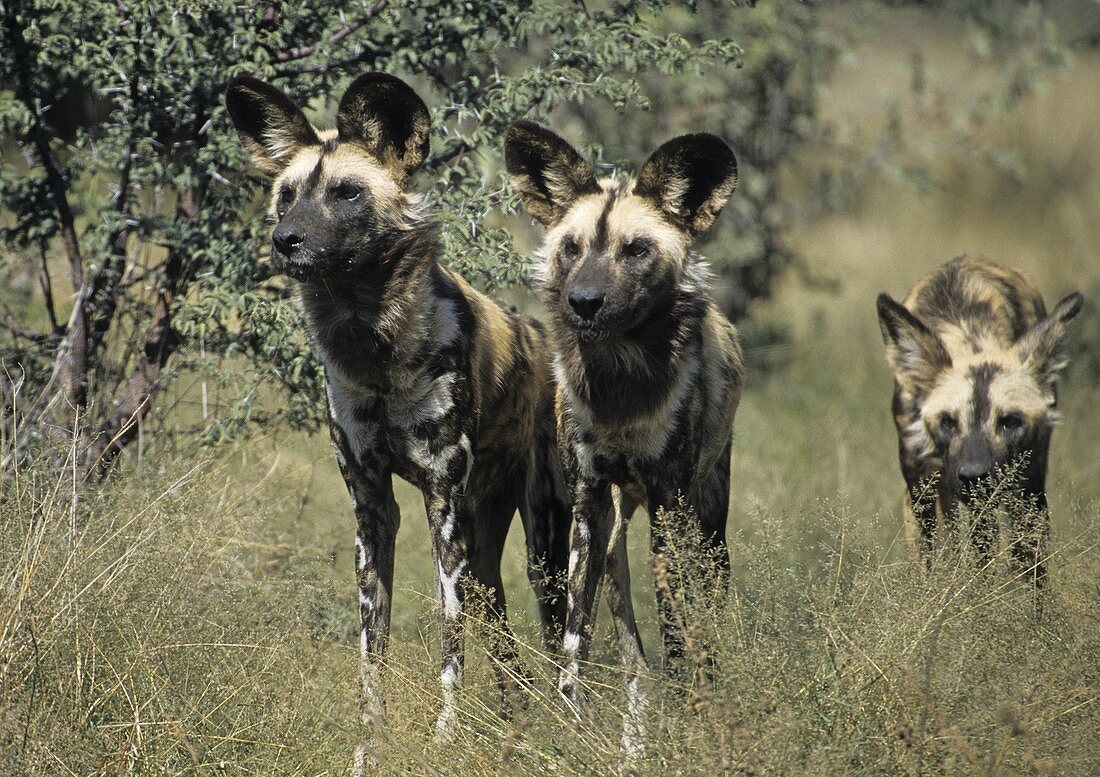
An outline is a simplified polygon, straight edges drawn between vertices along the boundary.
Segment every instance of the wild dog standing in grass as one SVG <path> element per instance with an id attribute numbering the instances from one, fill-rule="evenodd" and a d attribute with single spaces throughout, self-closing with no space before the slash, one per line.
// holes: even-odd
<path id="1" fill-rule="evenodd" d="M 510 315 L 439 263 L 435 230 L 406 185 L 429 151 L 429 113 L 420 98 L 402 81 L 384 74 L 367 74 L 355 81 L 341 98 L 335 131 L 318 131 L 281 91 L 252 78 L 237 78 L 228 85 L 227 104 L 233 121 L 258 168 L 272 176 L 273 263 L 296 281 L 312 339 L 325 366 L 331 434 L 340 468 L 352 497 L 357 522 L 356 565 L 360 598 L 363 720 L 373 723 L 384 710 L 379 670 L 389 631 L 395 538 L 400 518 L 390 482 L 394 473 L 422 489 L 432 538 L 441 613 L 443 707 L 436 726 L 440 735 L 448 736 L 455 718 L 455 695 L 463 679 L 461 619 L 466 575 L 490 591 L 489 608 L 507 634 L 500 564 L 507 531 L 518 506 L 526 532 L 530 578 L 538 594 L 545 642 L 555 649 L 564 617 L 563 583 L 571 515 L 554 447 L 553 387 L 546 334 L 534 319 Z M 497 653 L 502 662 L 514 660 L 514 645 L 506 644 Z"/>
<path id="2" fill-rule="evenodd" d="M 543 245 L 541 289 L 551 314 L 556 376 L 559 447 L 575 506 L 561 691 L 573 704 L 585 703 L 577 680 L 578 664 L 587 656 L 600 583 L 607 565 L 610 604 L 622 656 L 630 677 L 631 704 L 640 705 L 638 675 L 646 666 L 630 600 L 624 526 L 638 504 L 649 504 L 653 552 L 662 555 L 668 543 L 656 513 L 680 508 L 679 497 L 697 520 L 723 590 L 728 579 L 729 557 L 725 537 L 733 418 L 739 401 L 744 367 L 737 331 L 712 303 L 705 268 L 691 250 L 692 241 L 710 226 L 734 190 L 737 181 L 735 155 L 722 140 L 707 134 L 688 135 L 667 142 L 651 156 L 635 179 L 598 181 L 593 166 L 556 134 L 529 122 L 516 122 L 506 135 L 506 164 L 512 182 L 530 213 L 548 228 Z M 680 594 L 676 570 L 669 576 L 671 591 L 659 586 L 659 604 L 666 659 L 674 663 L 682 658 L 683 645 L 672 600 Z"/>
<path id="3" fill-rule="evenodd" d="M 878 297 L 878 315 L 895 381 L 893 412 L 899 436 L 900 465 L 906 484 L 906 515 L 919 532 L 921 553 L 928 557 L 938 519 L 954 529 L 960 505 L 973 506 L 988 514 L 990 505 L 979 505 L 980 498 L 998 487 L 1008 467 L 1019 466 L 1010 490 L 1027 502 L 1014 518 L 1013 553 L 1039 587 L 1044 575 L 1043 542 L 1050 529 L 1045 484 L 1051 429 L 1057 422 L 1055 382 L 1067 359 L 1061 350 L 1068 323 L 1081 311 L 1083 298 L 1078 292 L 1066 296 L 1048 317 L 1041 296 L 1032 281 L 1018 272 L 979 258 L 965 256 L 953 260 L 920 281 L 899 304 L 884 293 Z M 976 550 L 988 560 L 992 552 L 992 527 L 976 526 L 973 535 Z M 934 479 L 936 489 L 929 498 L 923 496 Z"/>

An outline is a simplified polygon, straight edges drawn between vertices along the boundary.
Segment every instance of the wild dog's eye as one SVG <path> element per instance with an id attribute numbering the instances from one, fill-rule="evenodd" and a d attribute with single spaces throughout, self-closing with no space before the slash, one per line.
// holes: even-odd
<path id="1" fill-rule="evenodd" d="M 1015 432 L 1022 428 L 1024 424 L 1024 419 L 1020 414 L 1013 412 L 1000 415 L 997 420 L 997 425 L 998 429 L 1002 434 Z"/>
<path id="2" fill-rule="evenodd" d="M 576 239 L 572 236 L 567 236 L 563 242 L 561 250 L 563 255 L 569 258 L 574 258 L 579 255 L 580 250 Z"/>
<path id="3" fill-rule="evenodd" d="M 958 428 L 958 423 L 954 416 L 948 413 L 942 413 L 939 417 L 937 422 L 940 431 L 946 434 L 954 433 Z"/>
<path id="4" fill-rule="evenodd" d="M 650 243 L 646 239 L 636 238 L 624 244 L 622 251 L 627 256 L 635 258 L 642 256 L 648 252 L 650 248 Z"/>
<path id="5" fill-rule="evenodd" d="M 280 218 L 283 216 L 294 198 L 294 191 L 292 187 L 288 186 L 284 186 L 279 191 L 276 203 L 276 210 Z"/>
<path id="6" fill-rule="evenodd" d="M 363 188 L 356 184 L 349 182 L 338 183 L 329 189 L 334 198 L 347 201 L 357 201 L 363 192 Z"/>

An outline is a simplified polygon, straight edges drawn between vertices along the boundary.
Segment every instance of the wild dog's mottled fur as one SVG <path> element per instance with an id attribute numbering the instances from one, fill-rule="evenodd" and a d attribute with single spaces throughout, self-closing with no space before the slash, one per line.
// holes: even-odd
<path id="1" fill-rule="evenodd" d="M 889 362 L 895 372 L 894 415 L 898 431 L 901 468 L 907 486 L 906 499 L 907 518 L 919 533 L 922 552 L 930 550 L 938 517 L 953 527 L 960 503 L 971 503 L 1005 465 L 1019 463 L 1018 492 L 1030 505 L 1030 516 L 1040 515 L 1040 526 L 1018 515 L 1014 553 L 1039 583 L 1045 571 L 1040 554 L 1049 523 L 1045 490 L 1048 451 L 1052 427 L 1057 423 L 1055 381 L 1065 362 L 1060 350 L 1067 324 L 1080 310 L 1083 298 L 1077 293 L 1067 296 L 1048 317 L 1040 293 L 1030 280 L 1018 272 L 976 257 L 959 257 L 918 282 L 900 305 L 885 294 L 879 296 L 878 311 Z M 976 527 L 974 537 L 978 551 L 989 556 L 992 537 L 988 527 Z M 933 477 L 938 484 L 933 497 L 921 498 Z"/>
<path id="2" fill-rule="evenodd" d="M 491 592 L 490 611 L 503 620 L 505 604 L 500 575 L 501 554 L 512 516 L 519 508 L 527 535 L 530 578 L 538 594 L 547 647 L 556 647 L 564 617 L 564 598 L 556 588 L 564 577 L 570 510 L 554 448 L 553 386 L 546 333 L 536 320 L 508 314 L 439 263 L 435 231 L 404 186 L 428 151 L 428 111 L 403 82 L 382 74 L 368 74 L 351 85 L 340 103 L 337 131 L 318 132 L 280 91 L 251 78 L 230 83 L 226 104 L 258 167 L 273 175 L 274 262 L 297 280 L 312 339 L 326 367 L 331 435 L 357 518 L 356 565 L 360 598 L 363 722 L 372 722 L 384 711 L 379 672 L 389 630 L 395 538 L 400 519 L 390 480 L 396 474 L 421 488 L 432 535 L 441 613 L 443 706 L 437 728 L 445 736 L 452 726 L 463 669 L 460 617 L 463 609 L 463 577 L 469 575 Z M 499 658 L 511 661 L 514 646 L 503 645 Z"/>
<path id="3" fill-rule="evenodd" d="M 561 138 L 535 124 L 516 122 L 506 137 L 506 160 L 511 179 L 530 213 L 548 227 L 542 250 L 541 288 L 551 316 L 557 378 L 559 448 L 574 501 L 574 526 L 561 689 L 574 703 L 582 700 L 575 673 L 587 653 L 598 588 L 607 563 L 610 603 L 633 693 L 644 661 L 631 606 L 625 552 L 625 523 L 638 504 L 647 503 L 652 518 L 661 509 L 676 510 L 680 494 L 698 520 L 725 585 L 729 562 L 725 533 L 729 496 L 729 469 L 733 419 L 739 400 L 744 366 L 736 330 L 711 301 L 704 268 L 690 250 L 693 239 L 711 224 L 737 184 L 735 160 L 727 145 L 711 135 L 693 135 L 673 140 L 654 153 L 635 180 L 597 180 L 592 166 Z M 676 662 L 683 648 L 667 595 L 659 598 L 666 656 Z M 661 554 L 667 540 L 653 521 L 653 550 Z"/>

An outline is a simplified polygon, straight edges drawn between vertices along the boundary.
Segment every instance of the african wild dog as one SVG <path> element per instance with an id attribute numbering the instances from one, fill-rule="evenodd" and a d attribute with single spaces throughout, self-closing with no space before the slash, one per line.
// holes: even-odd
<path id="1" fill-rule="evenodd" d="M 557 406 L 559 447 L 575 506 L 561 691 L 573 705 L 586 703 L 576 674 L 588 651 L 599 586 L 607 566 L 609 601 L 634 703 L 639 703 L 638 675 L 646 666 L 631 604 L 625 540 L 626 523 L 638 504 L 649 503 L 653 552 L 662 554 L 668 542 L 656 517 L 658 509 L 676 510 L 682 496 L 716 562 L 718 585 L 725 586 L 730 561 L 725 541 L 733 418 L 740 398 L 744 366 L 736 330 L 711 301 L 705 267 L 691 251 L 692 240 L 710 226 L 737 186 L 735 155 L 722 140 L 707 134 L 686 135 L 667 142 L 651 156 L 635 179 L 597 179 L 594 167 L 563 139 L 536 124 L 514 122 L 506 136 L 506 164 L 512 183 L 531 215 L 548 228 L 542 249 L 541 291 L 551 316 L 558 392 Z M 666 660 L 679 662 L 683 647 L 667 590 L 658 586 Z"/>
<path id="2" fill-rule="evenodd" d="M 954 530 L 960 505 L 978 506 L 980 497 L 992 491 L 1008 466 L 1020 466 L 1012 492 L 1029 504 L 1014 517 L 1013 553 L 1039 586 L 1045 573 L 1042 557 L 1043 541 L 1049 530 L 1045 481 L 1051 430 L 1057 422 L 1055 382 L 1066 362 L 1061 348 L 1067 325 L 1082 309 L 1082 297 L 1078 292 L 1065 297 L 1048 317 L 1038 288 L 1023 274 L 979 258 L 964 256 L 949 262 L 920 281 L 899 304 L 884 293 L 878 297 L 878 315 L 895 381 L 893 412 L 899 436 L 900 464 L 906 484 L 906 518 L 919 533 L 921 551 L 927 560 L 938 520 Z M 992 550 L 992 526 L 976 526 L 973 535 L 976 550 L 988 560 Z M 934 496 L 924 498 L 935 480 Z"/>
<path id="3" fill-rule="evenodd" d="M 539 599 L 544 638 L 549 648 L 557 648 L 564 612 L 564 578 L 571 513 L 554 446 L 553 385 L 546 334 L 539 322 L 507 313 L 440 263 L 436 231 L 406 184 L 428 153 L 430 120 L 425 105 L 409 86 L 394 77 L 372 72 L 352 82 L 339 103 L 336 130 L 320 131 L 280 90 L 252 78 L 235 78 L 228 87 L 226 106 L 257 167 L 272 177 L 273 266 L 295 279 L 313 344 L 325 366 L 331 436 L 357 519 L 356 562 L 361 618 L 362 718 L 368 724 L 384 713 L 380 669 L 389 630 L 395 539 L 400 517 L 390 481 L 395 474 L 421 488 L 430 527 L 441 611 L 441 675 L 444 702 L 436 725 L 439 736 L 449 736 L 456 713 L 455 694 L 463 680 L 462 616 L 466 575 L 490 591 L 489 608 L 506 632 L 500 564 L 507 531 L 518 506 L 527 538 L 529 574 Z M 501 662 L 514 660 L 514 645 L 506 643 L 497 653 Z"/>

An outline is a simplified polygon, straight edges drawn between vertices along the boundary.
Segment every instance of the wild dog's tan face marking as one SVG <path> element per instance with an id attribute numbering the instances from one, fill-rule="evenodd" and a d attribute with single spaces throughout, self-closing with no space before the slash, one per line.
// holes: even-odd
<path id="1" fill-rule="evenodd" d="M 1002 343 L 977 321 L 945 323 L 933 331 L 931 323 L 922 320 L 884 294 L 879 298 L 879 314 L 891 364 L 897 381 L 902 405 L 913 404 L 919 416 L 905 433 L 912 454 L 942 461 L 943 492 L 951 499 L 970 498 L 972 486 L 1023 455 L 1030 453 L 1058 419 L 1055 407 L 1055 379 L 1065 362 L 1060 352 L 1067 324 L 1081 309 L 1081 295 L 1075 294 L 1064 299 L 1051 314 L 1032 326 L 1013 342 Z"/>
<path id="2" fill-rule="evenodd" d="M 651 201 L 633 194 L 633 181 L 619 182 L 601 181 L 601 194 L 585 196 L 570 208 L 560 222 L 547 233 L 543 251 L 545 286 L 561 290 L 561 312 L 577 331 L 594 334 L 626 330 L 645 318 L 655 305 L 672 294 L 685 275 L 690 240 L 684 232 L 673 227 Z M 594 302 L 585 300 L 585 294 L 603 297 L 603 302 L 593 310 Z"/>
<path id="3" fill-rule="evenodd" d="M 549 228 L 542 249 L 541 283 L 553 312 L 584 340 L 630 330 L 684 284 L 698 284 L 700 272 L 688 253 L 693 239 L 711 225 L 736 186 L 736 160 L 724 141 L 709 135 L 689 135 L 667 142 L 650 157 L 636 178 L 623 181 L 597 180 L 593 168 L 569 144 L 548 130 L 524 121 L 511 126 L 506 139 L 506 163 L 514 186 L 530 213 Z"/>
<path id="4" fill-rule="evenodd" d="M 921 408 L 921 419 L 936 453 L 944 462 L 948 482 L 963 489 L 963 499 L 971 495 L 965 489 L 979 479 L 993 474 L 1030 448 L 1041 434 L 1053 425 L 1055 418 L 1053 392 L 1044 391 L 1031 375 L 1018 366 L 1014 368 L 994 360 L 953 367 L 943 374 Z"/>
<path id="5" fill-rule="evenodd" d="M 232 119 L 258 168 L 274 177 L 269 213 L 276 224 L 273 234 L 273 262 L 278 269 L 304 281 L 368 268 L 392 234 L 405 228 L 411 200 L 405 190 L 408 177 L 420 166 L 428 150 L 429 117 L 426 107 L 409 87 L 397 79 L 381 74 L 367 74 L 354 81 L 341 100 L 335 130 L 319 131 L 310 124 L 300 109 L 276 88 L 250 78 L 234 79 L 227 92 L 227 103 Z"/>
<path id="6" fill-rule="evenodd" d="M 340 144 L 335 132 L 321 132 L 322 144 L 300 149 L 273 181 L 269 215 L 277 224 L 295 204 L 304 199 L 314 199 L 320 206 L 331 208 L 334 203 L 349 200 L 358 192 L 369 192 L 380 217 L 391 222 L 399 219 L 401 206 L 405 203 L 405 191 L 377 160 L 359 146 L 351 144 Z"/>

